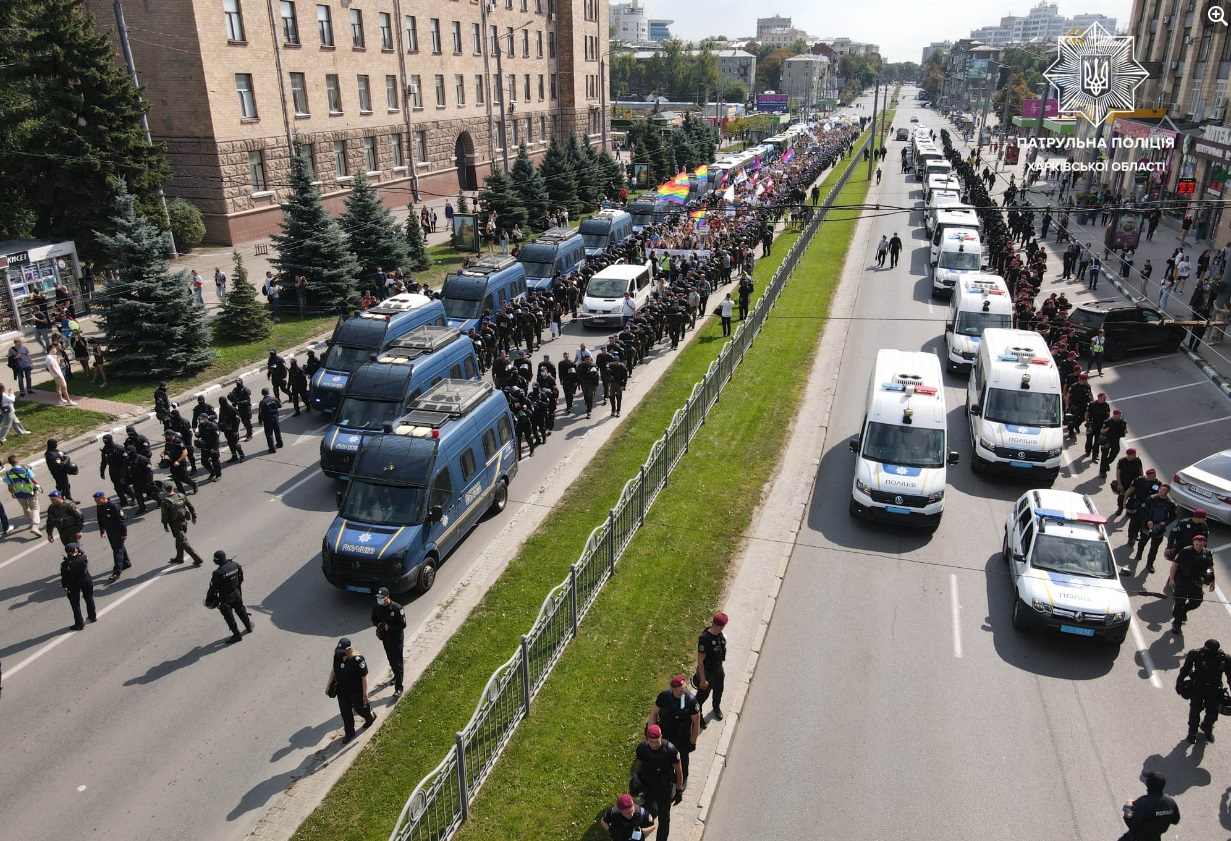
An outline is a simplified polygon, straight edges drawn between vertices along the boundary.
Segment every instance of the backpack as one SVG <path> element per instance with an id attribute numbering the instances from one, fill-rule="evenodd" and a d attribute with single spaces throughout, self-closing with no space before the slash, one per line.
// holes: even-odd
<path id="1" fill-rule="evenodd" d="M 173 497 L 169 496 L 164 497 L 162 501 L 172 519 L 182 523 L 188 521 L 190 518 L 184 498 L 178 495 Z"/>

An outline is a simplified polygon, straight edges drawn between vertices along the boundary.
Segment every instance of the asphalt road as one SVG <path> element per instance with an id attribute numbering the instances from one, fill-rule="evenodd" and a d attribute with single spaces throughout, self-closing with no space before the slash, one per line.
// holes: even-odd
<path id="1" fill-rule="evenodd" d="M 950 469 L 944 521 L 934 534 L 869 525 L 847 514 L 854 459 L 846 442 L 857 433 L 875 353 L 883 347 L 941 352 L 945 303 L 931 301 L 920 213 L 886 213 L 920 201 L 920 184 L 896 172 L 901 143 L 891 142 L 880 197 L 882 213 L 856 245 L 867 249 L 853 320 L 829 328 L 848 330 L 845 347 L 825 373 L 838 372 L 836 397 L 804 527 L 799 534 L 705 830 L 706 841 L 742 841 L 748 838 L 1012 838 L 1028 833 L 1049 839 L 1117 838 L 1123 831 L 1120 805 L 1145 791 L 1138 778 L 1145 767 L 1162 769 L 1181 807 L 1184 822 L 1168 838 L 1226 838 L 1230 832 L 1231 724 L 1220 724 L 1215 745 L 1185 744 L 1187 706 L 1172 689 L 1184 652 L 1214 635 L 1231 645 L 1231 609 L 1210 601 L 1192 615 L 1182 643 L 1167 631 L 1171 605 L 1146 597 L 1134 597 L 1133 629 L 1122 648 L 1014 630 L 1010 625 L 1011 587 L 1000 554 L 1004 517 L 1029 485 L 973 475 L 965 413 L 965 377 L 946 375 L 950 448 L 960 452 L 963 463 Z M 1132 440 L 1146 463 L 1167 476 L 1207 453 L 1231 446 L 1231 413 L 1225 397 L 1182 355 L 1131 355 L 1093 381 L 1125 412 Z M 1069 445 L 1058 488 L 1088 492 L 1104 515 L 1114 511 L 1114 497 L 1076 445 Z M 897 270 L 874 268 L 874 243 L 897 230 L 908 246 Z M 912 91 L 904 94 L 895 124 L 905 126 L 912 112 L 939 132 L 938 114 L 915 107 Z M 1222 582 L 1231 581 L 1223 553 L 1231 546 L 1231 531 L 1216 526 L 1212 536 Z M 1123 517 L 1109 525 L 1118 560 L 1125 560 Z M 1147 583 L 1162 590 L 1165 565 Z M 1131 591 L 1145 580 L 1140 575 L 1125 582 Z M 1076 284 L 1062 286 L 1075 301 Z"/>

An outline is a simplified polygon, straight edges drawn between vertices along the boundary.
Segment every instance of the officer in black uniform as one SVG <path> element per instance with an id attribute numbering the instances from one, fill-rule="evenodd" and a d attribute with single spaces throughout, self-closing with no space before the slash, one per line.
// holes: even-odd
<path id="1" fill-rule="evenodd" d="M 147 437 L 137 432 L 136 426 L 131 424 L 126 427 L 126 432 L 127 436 L 124 443 L 125 448 L 131 446 L 135 447 L 140 454 L 148 459 L 152 459 L 152 450 L 150 441 Z"/>
<path id="2" fill-rule="evenodd" d="M 348 638 L 342 638 L 335 649 L 333 662 L 326 688 L 326 694 L 337 699 L 345 731 L 344 741 L 349 742 L 355 738 L 354 715 L 358 713 L 365 719 L 364 730 L 369 727 L 377 720 L 368 700 L 368 670 L 365 659 L 354 648 Z"/>
<path id="3" fill-rule="evenodd" d="M 320 367 L 320 360 L 318 359 L 314 350 L 307 350 L 304 368 L 305 373 L 310 383 L 311 378 Z"/>
<path id="4" fill-rule="evenodd" d="M 602 376 L 593 361 L 590 351 L 581 351 L 580 360 L 577 366 L 577 374 L 582 396 L 586 409 L 586 418 L 590 420 L 593 409 L 595 396 Z"/>
<path id="5" fill-rule="evenodd" d="M 136 445 L 130 444 L 125 447 L 128 464 L 129 474 L 133 490 L 134 499 L 138 506 L 138 513 L 145 513 L 147 509 L 145 502 L 147 497 L 156 508 L 159 503 L 158 493 L 154 481 L 152 464 L 149 457 L 141 453 Z"/>
<path id="6" fill-rule="evenodd" d="M 299 366 L 297 359 L 292 358 L 289 365 L 289 369 L 287 374 L 288 390 L 294 406 L 294 416 L 300 416 L 300 402 L 302 399 L 305 412 L 311 412 L 311 403 L 309 399 L 308 384 L 308 376 L 305 370 Z"/>
<path id="7" fill-rule="evenodd" d="M 70 477 L 78 472 L 78 468 L 67 455 L 60 452 L 58 448 L 58 440 L 49 438 L 44 455 L 44 460 L 49 472 L 54 480 L 56 488 L 61 491 L 63 498 L 72 502 L 78 502 L 71 497 L 71 482 Z"/>
<path id="8" fill-rule="evenodd" d="M 750 300 L 754 290 L 754 283 L 751 275 L 743 274 L 739 282 L 738 289 L 738 307 L 740 320 L 745 320 L 749 311 Z"/>
<path id="9" fill-rule="evenodd" d="M 1214 742 L 1213 728 L 1219 716 L 1219 706 L 1223 693 L 1223 679 L 1231 680 L 1231 657 L 1221 650 L 1219 641 L 1211 638 L 1200 648 L 1189 651 L 1177 677 L 1176 690 L 1189 700 L 1189 712 L 1187 740 L 1189 744 L 1195 743 L 1198 725 L 1209 742 Z"/>
<path id="10" fill-rule="evenodd" d="M 724 663 L 727 651 L 727 642 L 724 631 L 728 618 L 726 614 L 721 612 L 714 615 L 711 625 L 699 636 L 697 654 L 697 684 L 699 691 L 696 697 L 699 710 L 708 698 L 713 695 L 713 713 L 715 719 L 722 720 L 721 701 L 725 683 Z M 706 725 L 703 719 L 701 725 L 704 729 Z"/>
<path id="11" fill-rule="evenodd" d="M 1196 535 L 1191 545 L 1180 550 L 1172 563 L 1168 579 L 1168 583 L 1174 594 L 1172 633 L 1179 635 L 1190 611 L 1200 606 L 1202 602 L 1202 587 L 1206 586 L 1209 592 L 1214 592 L 1215 586 L 1212 554 L 1206 547 L 1208 538 L 1204 535 Z"/>
<path id="12" fill-rule="evenodd" d="M 610 396 L 611 416 L 620 417 L 622 406 L 622 396 L 628 380 L 628 370 L 621 360 L 620 354 L 615 353 L 611 355 L 611 362 L 608 367 L 609 383 L 608 389 Z"/>
<path id="13" fill-rule="evenodd" d="M 235 409 L 246 431 L 246 436 L 244 440 L 251 440 L 253 436 L 252 415 L 252 397 L 251 392 L 243 383 L 242 379 L 238 378 L 234 382 L 234 387 L 228 396 L 230 403 Z"/>
<path id="14" fill-rule="evenodd" d="M 287 386 L 287 378 L 288 370 L 286 362 L 277 352 L 275 348 L 270 348 L 266 366 L 267 380 L 271 383 L 274 396 L 280 400 L 283 392 L 289 393 Z"/>
<path id="15" fill-rule="evenodd" d="M 662 690 L 656 697 L 647 726 L 658 724 L 664 735 L 680 752 L 684 783 L 687 784 L 689 773 L 689 755 L 695 748 L 700 732 L 700 709 L 695 696 L 688 691 L 685 677 L 681 675 L 672 678 L 669 689 Z"/>
<path id="16" fill-rule="evenodd" d="M 240 415 L 231 403 L 228 397 L 224 395 L 219 397 L 219 426 L 226 439 L 230 454 L 228 463 L 243 462 L 245 457 L 240 441 L 239 433 L 241 424 Z"/>
<path id="17" fill-rule="evenodd" d="M 107 471 L 111 471 L 111 478 L 120 506 L 128 506 L 129 498 L 132 494 L 128 476 L 126 454 L 123 447 L 115 443 L 112 435 L 108 433 L 102 437 L 103 444 L 100 454 L 100 479 L 105 479 Z"/>
<path id="18" fill-rule="evenodd" d="M 191 424 L 180 413 L 178 409 L 173 409 L 166 425 L 166 430 L 175 432 L 182 441 L 184 445 L 190 471 L 194 475 L 197 471 L 197 466 L 193 443 L 194 437 Z"/>
<path id="19" fill-rule="evenodd" d="M 1086 456 L 1097 460 L 1099 453 L 1099 439 L 1105 422 L 1110 418 L 1112 406 L 1107 402 L 1107 392 L 1099 392 L 1095 400 L 1086 406 L 1085 423 L 1086 438 L 1084 451 Z"/>
<path id="20" fill-rule="evenodd" d="M 198 395 L 192 411 L 191 420 L 191 428 L 196 435 L 202 417 L 215 414 L 215 410 L 211 405 L 207 403 L 204 395 Z"/>
<path id="21" fill-rule="evenodd" d="M 407 624 L 403 607 L 391 598 L 390 589 L 382 587 L 378 591 L 371 619 L 376 629 L 377 637 L 381 640 L 393 674 L 395 699 L 403 693 L 404 653 L 404 632 Z"/>
<path id="22" fill-rule="evenodd" d="M 77 543 L 71 542 L 65 546 L 66 555 L 61 565 L 61 585 L 66 594 L 71 606 L 74 618 L 73 630 L 82 630 L 84 626 L 80 602 L 84 599 L 86 610 L 86 619 L 92 623 L 97 621 L 92 580 L 88 567 L 88 559 Z"/>
<path id="23" fill-rule="evenodd" d="M 154 408 L 156 417 L 159 422 L 164 424 L 169 417 L 173 405 L 170 400 L 167 390 L 167 381 L 160 381 L 154 393 Z"/>
<path id="24" fill-rule="evenodd" d="M 1180 812 L 1175 800 L 1164 794 L 1166 779 L 1161 772 L 1150 770 L 1142 775 L 1148 792 L 1134 801 L 1126 802 L 1124 809 L 1124 821 L 1129 830 L 1122 838 L 1127 839 L 1161 839 L 1164 832 L 1171 826 L 1180 823 Z"/>
<path id="25" fill-rule="evenodd" d="M 1112 410 L 1111 417 L 1105 421 L 1100 432 L 1099 443 L 1100 460 L 1099 467 L 1101 477 L 1106 477 L 1111 465 L 1119 454 L 1121 442 L 1127 433 L 1127 426 L 1121 410 L 1117 408 Z"/>
<path id="26" fill-rule="evenodd" d="M 1126 501 L 1129 495 L 1132 484 L 1143 475 L 1144 466 L 1134 447 L 1130 447 L 1125 450 L 1125 456 L 1119 459 L 1116 468 L 1117 508 L 1114 515 L 1119 515 L 1124 512 Z"/>
<path id="27" fill-rule="evenodd" d="M 558 366 L 559 381 L 564 393 L 567 412 L 571 414 L 573 401 L 574 401 L 578 385 L 577 365 L 570 357 L 569 352 L 564 352 L 561 361 Z"/>
<path id="28" fill-rule="evenodd" d="M 1140 561 L 1147 540 L 1150 544 L 1147 566 L 1147 573 L 1152 573 L 1159 548 L 1164 538 L 1167 528 L 1176 518 L 1177 508 L 1174 502 L 1169 499 L 1170 485 L 1166 483 L 1161 483 L 1157 492 L 1142 504 L 1142 521 L 1137 546 L 1135 559 Z"/>
<path id="29" fill-rule="evenodd" d="M 656 826 L 648 811 L 644 808 L 635 804 L 631 795 L 624 793 L 617 798 L 616 805 L 605 810 L 600 817 L 600 825 L 609 835 L 611 841 L 641 841 L 648 834 L 655 831 Z"/>
<path id="30" fill-rule="evenodd" d="M 184 483 L 188 484 L 192 488 L 194 495 L 198 490 L 197 484 L 188 473 L 188 457 L 190 452 L 185 445 L 182 439 L 169 428 L 165 433 L 165 443 L 164 456 L 167 460 L 169 469 L 173 480 L 180 492 L 184 494 Z"/>
<path id="31" fill-rule="evenodd" d="M 262 424 L 270 454 L 276 452 L 276 448 L 281 448 L 283 443 L 278 415 L 278 411 L 282 404 L 279 400 L 270 395 L 270 388 L 262 388 L 262 397 L 258 406 L 258 419 Z"/>
<path id="32" fill-rule="evenodd" d="M 212 413 L 212 406 L 211 413 L 203 416 L 197 427 L 197 438 L 201 451 L 201 459 L 208 472 L 207 478 L 215 481 L 221 478 L 220 442 L 221 438 L 221 430 Z"/>
<path id="33" fill-rule="evenodd" d="M 212 575 L 206 599 L 216 604 L 233 635 L 225 641 L 229 644 L 238 642 L 242 640 L 235 617 L 237 613 L 244 625 L 247 633 L 251 633 L 254 629 L 250 616 L 243 603 L 242 595 L 243 573 L 242 567 L 233 559 L 228 559 L 224 550 L 217 550 L 213 555 L 213 560 L 217 566 Z"/>
<path id="34" fill-rule="evenodd" d="M 1127 545 L 1131 547 L 1135 545 L 1144 521 L 1143 504 L 1157 492 L 1161 484 L 1157 477 L 1157 472 L 1155 468 L 1148 468 L 1144 475 L 1134 480 L 1129 487 L 1125 502 L 1125 508 L 1128 513 Z"/>
<path id="35" fill-rule="evenodd" d="M 1192 545 L 1194 538 L 1199 535 L 1209 537 L 1208 514 L 1205 509 L 1195 509 L 1191 517 L 1179 520 L 1168 533 L 1167 547 L 1164 551 L 1164 557 L 1172 561 L 1181 549 Z"/>
<path id="36" fill-rule="evenodd" d="M 685 787 L 679 749 L 669 741 L 664 739 L 659 725 L 652 725 L 647 728 L 647 739 L 641 742 L 636 749 L 635 772 L 644 786 L 646 808 L 659 824 L 655 841 L 668 841 L 670 828 L 670 809 L 681 802 Z"/>
<path id="37" fill-rule="evenodd" d="M 203 560 L 189 542 L 186 533 L 190 523 L 194 526 L 197 522 L 197 516 L 194 507 L 184 495 L 165 485 L 161 488 L 164 492 L 159 502 L 161 510 L 161 519 L 165 532 L 173 534 L 176 555 L 169 560 L 169 564 L 183 564 L 185 552 L 192 557 L 194 566 L 202 566 Z"/>

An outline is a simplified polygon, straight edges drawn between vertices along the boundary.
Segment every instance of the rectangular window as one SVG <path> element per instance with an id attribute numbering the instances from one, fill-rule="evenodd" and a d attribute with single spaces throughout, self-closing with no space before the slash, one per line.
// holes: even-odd
<path id="1" fill-rule="evenodd" d="M 514 148 L 518 146 L 520 141 L 519 136 L 519 119 L 513 118 L 511 122 L 512 124 L 512 143 Z"/>
<path id="2" fill-rule="evenodd" d="M 416 160 L 420 162 L 427 162 L 427 136 L 425 131 L 418 131 L 414 133 L 415 141 L 415 150 Z"/>
<path id="3" fill-rule="evenodd" d="M 498 104 L 504 102 L 503 90 L 503 86 L 501 78 L 498 74 L 493 74 L 492 78 L 493 96 L 493 102 Z"/>
<path id="4" fill-rule="evenodd" d="M 455 54 L 461 54 L 463 50 L 463 43 L 461 27 L 461 22 L 455 20 L 451 22 L 451 31 L 453 46 L 453 50 Z"/>
<path id="5" fill-rule="evenodd" d="M 472 52 L 476 55 L 482 54 L 481 27 L 479 23 L 471 23 Z"/>
<path id="6" fill-rule="evenodd" d="M 455 91 L 458 107 L 466 105 L 465 90 L 465 78 L 463 74 L 455 74 Z"/>
<path id="7" fill-rule="evenodd" d="M 534 142 L 534 121 L 532 117 L 526 117 L 526 141 L 528 144 Z"/>
<path id="8" fill-rule="evenodd" d="M 462 455 L 460 461 L 460 466 L 463 482 L 469 482 L 477 471 L 477 465 L 473 450 L 468 448 Z"/>
<path id="9" fill-rule="evenodd" d="M 393 40 L 391 14 L 383 12 L 378 14 L 378 23 L 380 34 L 382 51 L 393 51 Z"/>
<path id="10" fill-rule="evenodd" d="M 327 95 L 330 114 L 338 114 L 342 113 L 342 103 L 340 92 L 339 77 L 335 74 L 327 74 L 326 79 Z"/>
<path id="11" fill-rule="evenodd" d="M 549 31 L 548 34 L 548 58 L 556 58 L 556 33 Z"/>
<path id="12" fill-rule="evenodd" d="M 416 74 L 410 76 L 410 94 L 413 109 L 422 109 L 422 102 L 421 79 L 420 75 Z"/>
<path id="13" fill-rule="evenodd" d="M 543 31 L 536 31 L 536 58 L 543 58 Z"/>
<path id="14" fill-rule="evenodd" d="M 517 82 L 515 74 L 509 74 L 508 79 L 508 93 L 510 102 L 517 102 Z"/>
<path id="15" fill-rule="evenodd" d="M 521 34 L 522 48 L 522 58 L 529 58 L 529 30 L 522 30 Z"/>
<path id="16" fill-rule="evenodd" d="M 446 96 L 444 74 L 435 74 L 434 83 L 436 98 L 436 107 L 441 108 L 446 107 Z"/>
<path id="17" fill-rule="evenodd" d="M 502 149 L 506 148 L 506 127 L 503 121 L 499 120 L 497 122 L 497 138 L 496 143 L 498 148 Z"/>
<path id="18" fill-rule="evenodd" d="M 377 171 L 378 167 L 376 144 L 375 136 L 363 137 L 364 160 L 367 173 Z"/>
<path id="19" fill-rule="evenodd" d="M 440 24 L 439 19 L 431 18 L 429 22 L 429 30 L 431 51 L 435 54 L 441 54 L 441 41 Z"/>
<path id="20" fill-rule="evenodd" d="M 535 14 L 542 14 L 543 12 L 542 0 L 535 0 Z"/>
<path id="21" fill-rule="evenodd" d="M 360 49 L 364 48 L 365 44 L 362 21 L 362 11 L 357 9 L 350 9 L 350 20 L 353 48 Z"/>
<path id="22" fill-rule="evenodd" d="M 263 152 L 259 150 L 254 150 L 248 152 L 248 160 L 251 186 L 254 192 L 263 192 L 267 190 Z"/>
<path id="23" fill-rule="evenodd" d="M 388 111 L 395 111 L 400 110 L 400 99 L 398 87 L 398 81 L 396 75 L 386 75 L 386 85 L 387 107 Z"/>
<path id="24" fill-rule="evenodd" d="M 542 141 L 547 141 L 546 116 L 541 114 L 539 117 L 539 139 Z"/>
<path id="25" fill-rule="evenodd" d="M 530 74 L 524 74 L 523 85 L 523 98 L 525 102 L 529 102 L 531 98 L 531 78 Z"/>
<path id="26" fill-rule="evenodd" d="M 306 143 L 298 145 L 298 153 L 305 163 L 309 179 L 312 181 L 317 181 L 316 171 L 315 154 L 315 149 L 314 144 Z"/>
<path id="27" fill-rule="evenodd" d="M 513 432 L 512 426 L 507 418 L 507 414 L 499 416 L 497 423 L 497 427 L 501 446 L 507 444 L 512 440 Z"/>
<path id="28" fill-rule="evenodd" d="M 228 41 L 235 42 L 245 42 L 245 37 L 239 0 L 223 0 L 223 8 Z"/>
<path id="29" fill-rule="evenodd" d="M 406 15 L 405 18 L 405 27 L 408 52 L 418 52 L 417 29 L 417 22 L 415 16 Z"/>
<path id="30" fill-rule="evenodd" d="M 505 55 L 508 57 L 514 57 L 516 54 L 514 47 L 514 29 L 511 27 L 506 27 L 506 33 L 505 40 L 506 44 L 505 49 Z"/>
<path id="31" fill-rule="evenodd" d="M 520 0 L 520 11 L 524 12 L 528 11 L 528 0 Z"/>
<path id="32" fill-rule="evenodd" d="M 329 5 L 317 5 L 317 11 L 318 29 L 321 45 L 330 47 L 334 46 L 334 41 L 331 16 L 331 11 Z"/>
<path id="33" fill-rule="evenodd" d="M 296 4 L 290 0 L 281 0 L 280 9 L 283 36 L 285 45 L 299 46 L 300 42 L 296 11 Z"/>
<path id="34" fill-rule="evenodd" d="M 538 83 L 537 87 L 538 91 L 538 100 L 541 101 L 544 99 L 545 90 L 544 75 L 539 73 L 538 78 Z"/>
<path id="35" fill-rule="evenodd" d="M 403 135 L 399 134 L 394 134 L 389 136 L 392 163 L 394 168 L 401 168 L 405 166 L 403 144 Z"/>
<path id="36" fill-rule="evenodd" d="M 481 105 L 485 104 L 485 97 L 484 78 L 482 74 L 475 74 L 475 98 L 476 104 Z"/>
<path id="37" fill-rule="evenodd" d="M 554 101 L 557 99 L 557 74 L 553 73 L 550 76 L 550 99 Z"/>
<path id="38" fill-rule="evenodd" d="M 293 105 L 294 110 L 297 115 L 309 115 L 309 111 L 308 100 L 306 90 L 306 79 L 304 73 L 291 73 L 290 77 Z"/>
<path id="39" fill-rule="evenodd" d="M 253 87 L 252 74 L 236 74 L 235 77 L 241 118 L 252 119 L 257 117 Z"/>
<path id="40" fill-rule="evenodd" d="M 342 140 L 333 142 L 333 149 L 336 177 L 344 177 L 350 175 L 347 161 L 346 148 L 346 142 Z"/>
<path id="41" fill-rule="evenodd" d="M 371 101 L 370 80 L 368 75 L 358 75 L 357 78 L 359 101 L 359 106 L 361 113 L 371 113 Z"/>
<path id="42" fill-rule="evenodd" d="M 482 437 L 482 442 L 486 461 L 490 461 L 495 458 L 499 451 L 496 435 L 494 428 L 485 430 Z"/>
<path id="43" fill-rule="evenodd" d="M 498 31 L 496 25 L 490 25 L 488 38 L 489 42 L 488 48 L 490 53 L 494 54 L 498 48 Z"/>

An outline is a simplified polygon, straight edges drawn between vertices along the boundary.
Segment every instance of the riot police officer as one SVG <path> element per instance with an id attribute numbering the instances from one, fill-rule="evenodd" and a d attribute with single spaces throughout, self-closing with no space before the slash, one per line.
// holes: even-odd
<path id="1" fill-rule="evenodd" d="M 1199 607 L 1202 602 L 1202 587 L 1206 586 L 1210 593 L 1216 589 L 1212 553 L 1206 548 L 1207 536 L 1198 534 L 1194 536 L 1193 543 L 1177 552 L 1169 573 L 1168 584 L 1174 593 L 1172 633 L 1179 635 L 1190 611 Z"/>
<path id="2" fill-rule="evenodd" d="M 700 731 L 700 709 L 695 696 L 687 690 L 685 676 L 679 675 L 672 678 L 669 688 L 660 692 L 654 702 L 647 726 L 657 724 L 667 739 L 679 749 L 680 753 L 684 782 L 687 783 L 689 774 L 689 754 L 695 749 Z"/>
<path id="3" fill-rule="evenodd" d="M 622 407 L 622 398 L 628 379 L 628 370 L 621 360 L 620 354 L 616 353 L 611 355 L 612 360 L 608 367 L 610 400 L 611 406 L 611 416 L 620 418 Z"/>
<path id="4" fill-rule="evenodd" d="M 1169 499 L 1170 487 L 1169 483 L 1161 483 L 1157 492 L 1144 503 L 1141 510 L 1142 516 L 1142 526 L 1138 540 L 1135 559 L 1141 560 L 1145 543 L 1149 540 L 1150 546 L 1147 564 L 1147 573 L 1153 573 L 1158 550 L 1164 538 L 1167 528 L 1176 518 L 1177 508 L 1174 502 Z"/>
<path id="5" fill-rule="evenodd" d="M 600 383 L 601 375 L 593 360 L 589 351 L 581 351 L 580 360 L 577 366 L 577 376 L 586 410 L 586 418 L 590 420 L 593 409 L 596 391 Z"/>
<path id="6" fill-rule="evenodd" d="M 1127 535 L 1127 544 L 1131 547 L 1135 544 L 1144 521 L 1143 504 L 1157 492 L 1161 484 L 1155 468 L 1148 468 L 1144 475 L 1132 481 L 1129 487 L 1125 502 L 1125 508 L 1129 515 Z"/>
<path id="7" fill-rule="evenodd" d="M 715 719 L 722 720 L 721 702 L 725 683 L 725 661 L 727 650 L 727 641 L 724 631 L 728 618 L 726 614 L 721 612 L 714 615 L 710 626 L 699 636 L 697 652 L 697 684 L 699 691 L 696 697 L 699 711 L 708 698 L 713 695 L 713 715 Z M 703 719 L 700 726 L 706 726 Z"/>
<path id="8" fill-rule="evenodd" d="M 134 499 L 138 506 L 138 513 L 145 513 L 147 509 L 145 502 L 147 497 L 156 508 L 159 503 L 158 493 L 154 483 L 153 468 L 150 458 L 140 452 L 136 445 L 130 444 L 125 447 L 128 464 L 129 476 L 132 484 Z"/>
<path id="9" fill-rule="evenodd" d="M 391 598 L 390 589 L 382 587 L 377 592 L 376 605 L 373 609 L 371 620 L 376 629 L 377 637 L 381 640 L 392 670 L 394 685 L 394 698 L 399 697 L 403 693 L 404 653 L 404 634 L 407 624 L 403 607 Z"/>
<path id="10" fill-rule="evenodd" d="M 185 483 L 191 487 L 194 494 L 199 490 L 197 484 L 188 473 L 188 461 L 189 451 L 180 437 L 174 432 L 169 429 L 165 433 L 165 439 L 164 458 L 173 480 L 180 492 L 184 493 L 183 487 Z"/>
<path id="11" fill-rule="evenodd" d="M 197 428 L 198 444 L 201 449 L 202 462 L 208 472 L 208 479 L 216 481 L 221 478 L 220 444 L 221 430 L 211 410 L 210 414 L 204 415 Z"/>
<path id="12" fill-rule="evenodd" d="M 131 492 L 127 467 L 126 455 L 124 448 L 114 442 L 113 436 L 109 433 L 102 437 L 103 444 L 100 454 L 100 479 L 105 479 L 107 471 L 111 471 L 111 478 L 120 506 L 127 506 Z"/>
<path id="13" fill-rule="evenodd" d="M 566 403 L 566 411 L 571 414 L 573 401 L 578 387 L 577 365 L 570 357 L 569 352 L 564 352 L 561 361 L 557 367 Z"/>
<path id="14" fill-rule="evenodd" d="M 289 393 L 287 386 L 287 380 L 288 370 L 286 362 L 277 352 L 275 348 L 270 348 L 266 366 L 267 380 L 271 383 L 274 396 L 280 400 L 283 392 Z"/>
<path id="15" fill-rule="evenodd" d="M 246 431 L 246 436 L 244 440 L 251 440 L 253 436 L 252 415 L 252 397 L 251 392 L 243 383 L 242 379 L 238 378 L 234 382 L 234 387 L 228 396 L 230 403 L 235 409 Z"/>
<path id="16" fill-rule="evenodd" d="M 278 411 L 282 404 L 279 400 L 270 395 L 270 388 L 261 388 L 262 397 L 258 406 L 258 419 L 262 425 L 270 454 L 276 452 L 277 448 L 283 447 L 283 443 L 278 415 Z"/>
<path id="17" fill-rule="evenodd" d="M 239 433 L 241 422 L 240 416 L 226 395 L 219 397 L 219 426 L 226 439 L 230 454 L 229 463 L 240 462 L 244 461 L 245 457 L 240 441 Z"/>
<path id="18" fill-rule="evenodd" d="M 1194 649 L 1188 652 L 1177 677 L 1176 687 L 1178 692 L 1189 701 L 1189 711 L 1187 740 L 1189 744 L 1195 743 L 1199 725 L 1208 742 L 1214 742 L 1213 728 L 1219 716 L 1219 705 L 1222 699 L 1224 678 L 1231 680 L 1231 657 L 1221 650 L 1220 643 L 1215 639 L 1208 639 L 1202 648 Z"/>
<path id="19" fill-rule="evenodd" d="M 168 394 L 166 381 L 160 381 L 154 393 L 154 409 L 157 420 L 161 423 L 165 423 L 173 407 Z"/>
<path id="20" fill-rule="evenodd" d="M 196 403 L 193 408 L 191 418 L 191 428 L 196 435 L 202 417 L 215 414 L 213 407 L 207 403 L 204 395 L 198 395 Z"/>
<path id="21" fill-rule="evenodd" d="M 197 467 L 195 453 L 193 447 L 193 433 L 192 428 L 187 419 L 183 418 L 178 409 L 172 409 L 170 417 L 166 424 L 166 430 L 175 432 L 182 441 L 184 445 L 190 471 L 194 475 L 197 471 Z"/>
<path id="22" fill-rule="evenodd" d="M 287 375 L 288 389 L 294 407 L 294 416 L 300 416 L 300 402 L 302 399 L 304 407 L 303 411 L 310 412 L 311 408 L 308 391 L 308 377 L 305 370 L 299 366 L 297 359 L 292 357 Z"/>
<path id="23" fill-rule="evenodd" d="M 228 559 L 224 550 L 216 550 L 212 557 L 217 567 L 212 574 L 206 602 L 216 604 L 233 635 L 225 641 L 229 644 L 238 642 L 242 640 L 235 618 L 237 614 L 245 626 L 246 633 L 252 633 L 254 629 L 250 615 L 243 603 L 242 588 L 244 579 L 242 567 L 233 559 Z"/>
<path id="24" fill-rule="evenodd" d="M 61 566 L 61 586 L 69 601 L 74 617 L 74 623 L 71 630 L 83 630 L 84 626 L 80 602 L 84 600 L 86 608 L 86 619 L 92 623 L 97 621 L 97 617 L 93 593 L 93 584 L 88 565 L 88 558 L 75 541 L 65 545 L 66 554 Z"/>
<path id="25" fill-rule="evenodd" d="M 190 521 L 194 526 L 197 522 L 197 516 L 194 508 L 186 496 L 172 488 L 164 486 L 164 494 L 159 501 L 162 523 L 165 532 L 172 534 L 175 542 L 176 555 L 169 560 L 169 564 L 183 564 L 185 551 L 192 557 L 194 566 L 202 566 L 203 560 L 189 542 L 186 534 Z"/>
<path id="26" fill-rule="evenodd" d="M 125 449 L 132 445 L 143 456 L 148 459 L 152 458 L 152 450 L 150 441 L 147 437 L 138 433 L 135 425 L 127 425 L 126 430 L 127 436 L 124 442 Z"/>

